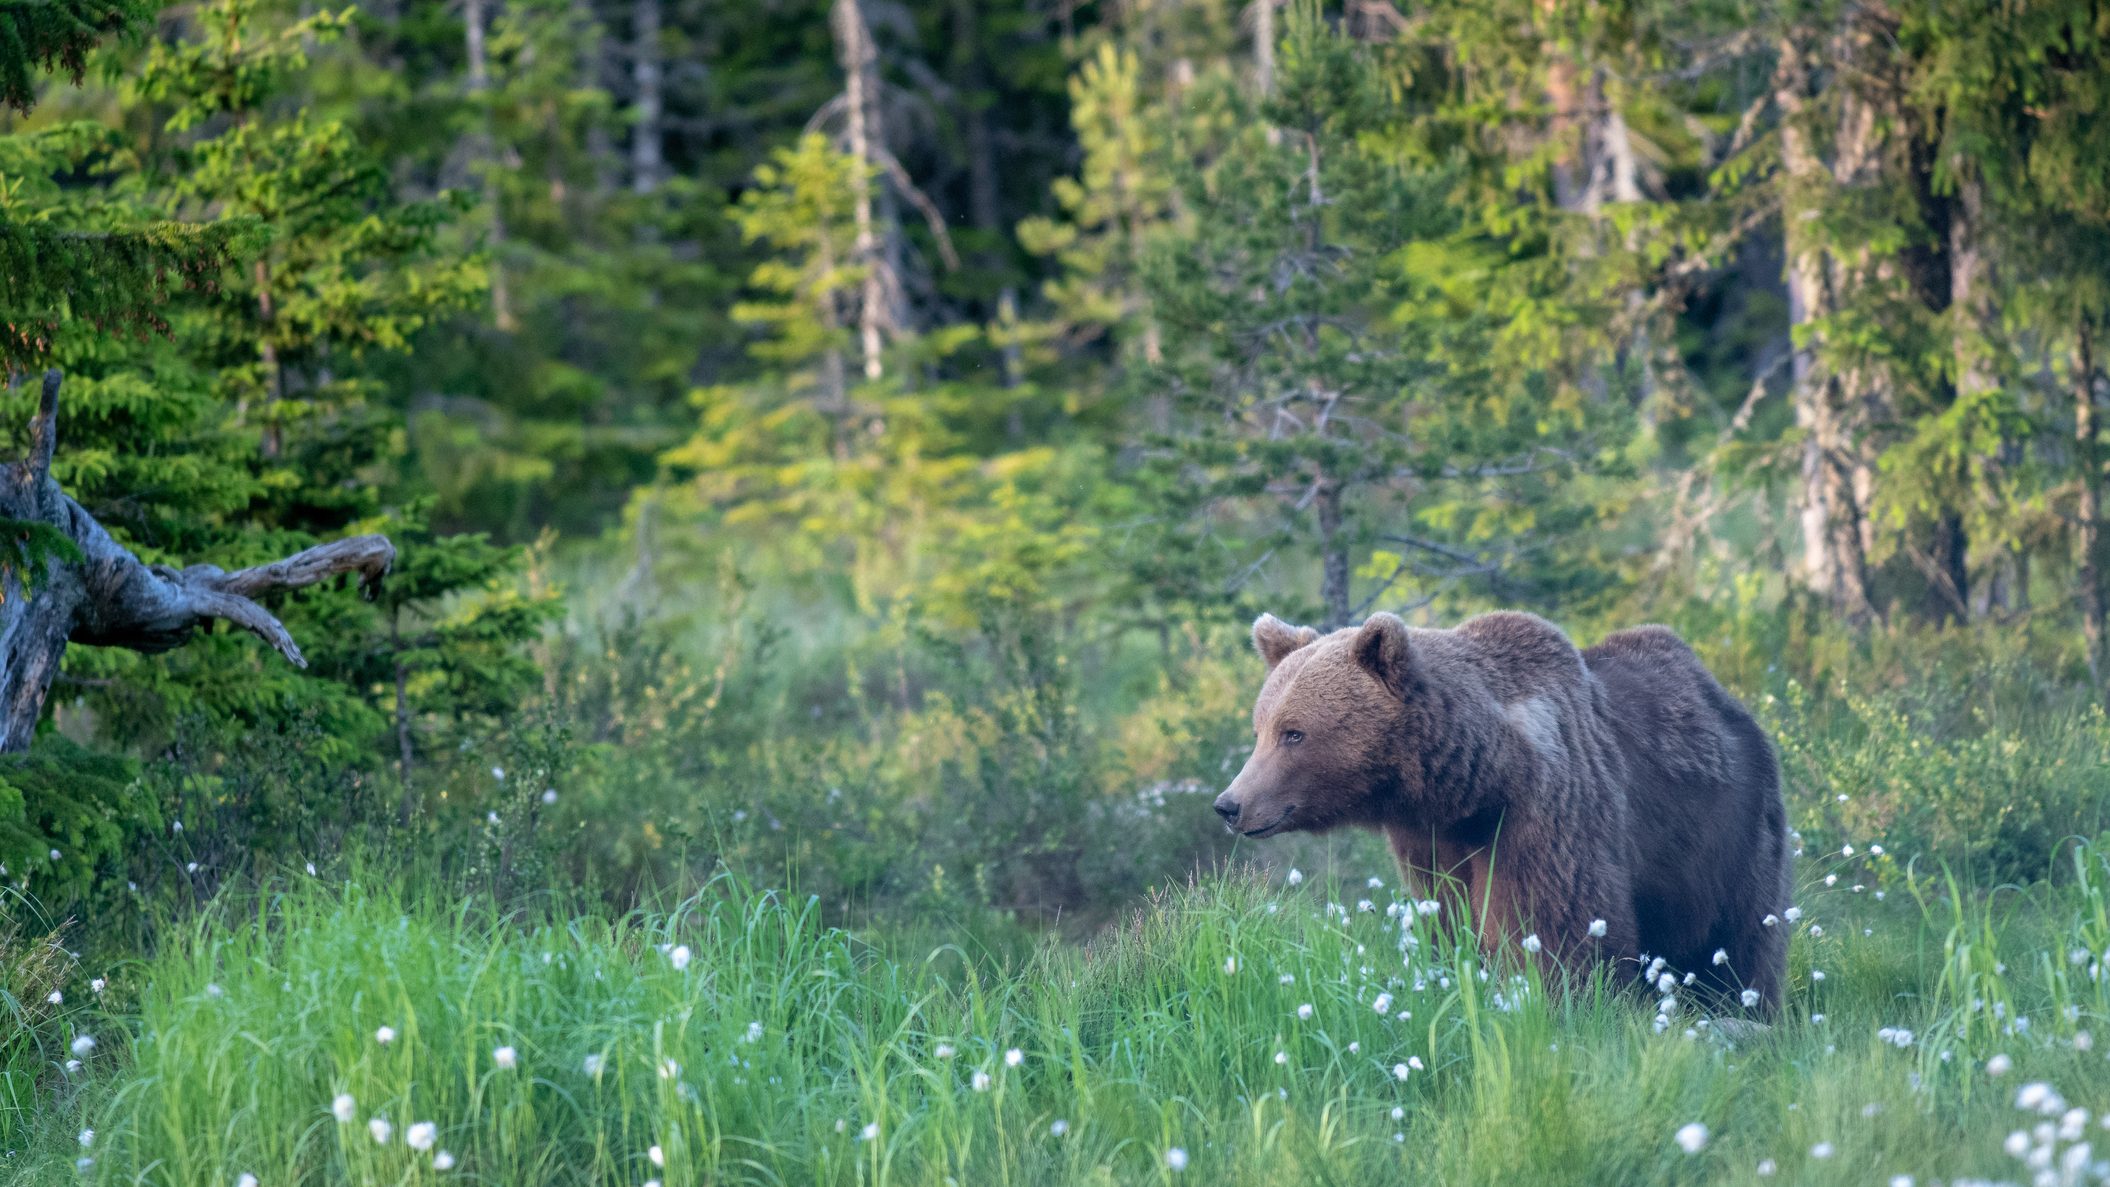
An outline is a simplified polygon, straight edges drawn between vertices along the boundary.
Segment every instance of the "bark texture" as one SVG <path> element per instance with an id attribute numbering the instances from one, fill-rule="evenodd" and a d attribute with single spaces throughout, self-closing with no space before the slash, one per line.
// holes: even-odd
<path id="1" fill-rule="evenodd" d="M 28 456 L 0 470 L 0 518 L 29 526 L 13 549 L 1 554 L 0 587 L 0 753 L 27 750 L 67 645 L 75 643 L 157 653 L 183 645 L 199 627 L 221 619 L 258 635 L 299 668 L 307 664 L 287 628 L 256 599 L 276 591 L 303 588 L 341 574 L 357 573 L 370 596 L 393 565 L 395 551 L 385 536 L 364 535 L 320 545 L 271 564 L 228 572 L 208 563 L 177 569 L 144 563 L 116 542 L 91 514 L 63 492 L 49 472 L 56 447 L 59 372 L 45 374 L 38 411 L 31 424 Z M 69 542 L 77 556 L 60 556 L 21 547 L 39 527 Z"/>

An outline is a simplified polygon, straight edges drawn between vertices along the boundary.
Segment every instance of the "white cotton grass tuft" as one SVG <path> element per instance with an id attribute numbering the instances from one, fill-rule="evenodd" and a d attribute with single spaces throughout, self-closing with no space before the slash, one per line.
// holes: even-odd
<path id="1" fill-rule="evenodd" d="M 664 1168 L 665 1161 L 663 1148 L 657 1144 L 649 1146 L 647 1153 L 648 1160 L 655 1167 Z"/>
<path id="2" fill-rule="evenodd" d="M 1235 956 L 1226 957 L 1223 967 L 1224 974 L 1227 976 L 1235 974 L 1237 970 L 1237 961 Z"/>
<path id="3" fill-rule="evenodd" d="M 986 1070 L 976 1069 L 971 1078 L 971 1088 L 978 1093 L 988 1091 L 992 1083 L 992 1078 Z"/>
<path id="4" fill-rule="evenodd" d="M 1172 1147 L 1166 1151 L 1164 1158 L 1166 1167 L 1173 1172 L 1181 1172 L 1185 1170 L 1188 1164 L 1188 1156 L 1185 1150 L 1179 1147 Z"/>
<path id="5" fill-rule="evenodd" d="M 1826 1141 L 1820 1141 L 1811 1147 L 1809 1153 L 1811 1158 L 1815 1160 L 1827 1160 L 1834 1156 L 1836 1149 L 1833 1143 Z"/>
<path id="6" fill-rule="evenodd" d="M 392 1043 L 397 1037 L 397 1031 L 391 1026 L 383 1025 L 376 1029 L 374 1036 L 376 1043 L 386 1046 Z"/>
<path id="7" fill-rule="evenodd" d="M 865 1142 L 876 1140 L 880 1134 L 880 1125 L 876 1122 L 871 1122 L 863 1127 L 859 1135 L 859 1140 Z"/>
<path id="8" fill-rule="evenodd" d="M 436 1152 L 433 1157 L 432 1162 L 434 1170 L 444 1172 L 450 1170 L 456 1165 L 456 1158 L 452 1153 L 443 1149 Z"/>
<path id="9" fill-rule="evenodd" d="M 95 1139 L 95 1131 L 91 1128 L 84 1128 L 77 1134 L 77 1142 L 83 1148 L 91 1147 Z"/>
<path id="10" fill-rule="evenodd" d="M 1751 1008 L 1755 1007 L 1759 1004 L 1761 996 L 1757 990 L 1748 988 L 1741 991 L 1740 999 L 1744 1007 Z"/>
<path id="11" fill-rule="evenodd" d="M 356 1115 L 356 1103 L 354 1097 L 348 1093 L 339 1093 L 333 1100 L 331 1106 L 331 1113 L 338 1122 L 348 1124 L 354 1120 Z"/>
<path id="12" fill-rule="evenodd" d="M 437 1128 L 435 1123 L 428 1121 L 413 1123 L 405 1132 L 405 1143 L 411 1149 L 422 1152 L 433 1148 L 437 1139 Z"/>
<path id="13" fill-rule="evenodd" d="M 946 1042 L 939 1042 L 934 1049 L 934 1056 L 941 1060 L 950 1060 L 956 1055 L 957 1049 L 953 1044 Z"/>
<path id="14" fill-rule="evenodd" d="M 90 1034 L 79 1034 L 72 1042 L 70 1048 L 74 1056 L 85 1059 L 96 1049 L 97 1042 Z"/>
<path id="15" fill-rule="evenodd" d="M 1068 1133 L 1070 1126 L 1067 1120 L 1058 1118 L 1050 1123 L 1049 1130 L 1051 1136 L 1059 1138 L 1064 1136 Z"/>
<path id="16" fill-rule="evenodd" d="M 512 1046 L 504 1045 L 494 1049 L 492 1055 L 495 1066 L 502 1070 L 511 1070 L 517 1066 L 518 1058 L 517 1051 Z"/>
<path id="17" fill-rule="evenodd" d="M 1592 920 L 1588 927 L 1588 934 L 1592 937 L 1604 937 L 1607 933 L 1607 922 L 1602 918 Z"/>
<path id="18" fill-rule="evenodd" d="M 604 1057 L 598 1053 L 589 1053 L 584 1057 L 582 1067 L 585 1074 L 590 1077 L 597 1076 L 601 1073 L 604 1065 Z"/>
<path id="19" fill-rule="evenodd" d="M 374 1142 L 380 1145 L 387 1145 L 393 1138 L 393 1126 L 387 1119 L 380 1117 L 374 1117 L 368 1121 L 368 1130 Z"/>
<path id="20" fill-rule="evenodd" d="M 1710 1135 L 1707 1125 L 1697 1122 L 1692 1122 L 1683 1126 L 1676 1131 L 1674 1138 L 1677 1145 L 1688 1154 L 1697 1154 L 1707 1146 Z"/>
<path id="21" fill-rule="evenodd" d="M 1373 1002 L 1373 1010 L 1381 1015 L 1389 1012 L 1394 999 L 1390 993 L 1380 992 Z"/>
<path id="22" fill-rule="evenodd" d="M 236 1178 L 236 1187 L 259 1187 L 259 1180 L 253 1173 L 245 1172 Z"/>
<path id="23" fill-rule="evenodd" d="M 1309 1020 L 1314 1016 L 1315 1008 L 1312 1003 L 1303 1003 L 1298 1006 L 1296 1011 L 1297 1017 L 1301 1020 Z"/>
<path id="24" fill-rule="evenodd" d="M 1535 933 L 1525 936 L 1521 942 L 1521 946 L 1525 952 L 1535 954 L 1540 952 L 1543 946 L 1539 937 Z"/>
<path id="25" fill-rule="evenodd" d="M 689 947 L 685 945 L 677 945 L 668 952 L 669 960 L 673 968 L 677 971 L 684 971 L 691 962 L 692 953 Z"/>
<path id="26" fill-rule="evenodd" d="M 1295 886 L 1301 884 L 1304 879 L 1304 874 L 1298 869 L 1292 868 L 1286 876 L 1286 881 L 1288 885 Z M 1184 1163 L 1184 1154 L 1182 1154 L 1182 1160 Z"/>
<path id="27" fill-rule="evenodd" d="M 2007 1074 L 2013 1067 L 2013 1060 L 2006 1053 L 1998 1053 L 1988 1059 L 1985 1065 L 1985 1071 L 1987 1075 L 1997 1077 Z"/>

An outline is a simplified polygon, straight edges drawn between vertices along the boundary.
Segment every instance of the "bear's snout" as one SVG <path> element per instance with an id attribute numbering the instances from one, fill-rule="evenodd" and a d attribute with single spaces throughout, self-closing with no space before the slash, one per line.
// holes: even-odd
<path id="1" fill-rule="evenodd" d="M 1213 805 L 1214 809 L 1223 819 L 1228 827 L 1234 827 L 1240 813 L 1240 806 L 1231 793 L 1227 791 L 1216 798 Z"/>

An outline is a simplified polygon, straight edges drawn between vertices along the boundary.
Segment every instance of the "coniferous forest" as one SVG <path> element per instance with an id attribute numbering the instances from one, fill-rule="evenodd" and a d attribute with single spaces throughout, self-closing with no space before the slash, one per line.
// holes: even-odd
<path id="1" fill-rule="evenodd" d="M 1234 1183 L 2110 1183 L 2110 694 L 2102 420 L 2110 343 L 2110 7 L 2075 0 L 447 0 L 0 0 L 0 1182 L 202 1184 Z M 1375 833 L 1240 839 L 1209 808 L 1254 749 L 1255 616 L 1339 629 L 1381 611 L 1436 628 L 1497 608 L 1538 613 L 1582 645 L 1648 621 L 1678 630 L 1773 742 L 1796 846 L 1786 1007 L 1766 1026 L 1734 1022 L 1660 966 L 1661 990 L 1560 989 L 1436 926 Z"/>

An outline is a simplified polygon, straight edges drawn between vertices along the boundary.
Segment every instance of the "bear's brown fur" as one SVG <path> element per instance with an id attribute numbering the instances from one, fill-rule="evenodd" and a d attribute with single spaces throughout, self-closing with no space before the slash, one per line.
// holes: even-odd
<path id="1" fill-rule="evenodd" d="M 1470 917 L 1484 949 L 1536 934 L 1547 967 L 1576 971 L 1590 962 L 1659 957 L 1731 1003 L 1752 988 L 1766 1013 L 1778 1008 L 1785 970 L 1786 928 L 1764 923 L 1788 904 L 1790 854 L 1777 766 L 1764 732 L 1673 632 L 1654 625 L 1619 632 L 1580 652 L 1557 627 L 1529 614 L 1502 612 L 1476 617 L 1451 630 L 1410 628 L 1390 613 L 1327 635 L 1264 615 L 1254 624 L 1254 642 L 1270 670 L 1254 708 L 1256 749 L 1215 807 L 1233 830 L 1252 838 L 1356 824 L 1383 830 L 1412 892 Z"/>

